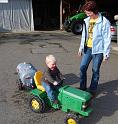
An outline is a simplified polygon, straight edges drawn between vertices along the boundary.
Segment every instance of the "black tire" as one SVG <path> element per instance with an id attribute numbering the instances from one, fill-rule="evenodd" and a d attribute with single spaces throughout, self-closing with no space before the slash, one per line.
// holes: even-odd
<path id="1" fill-rule="evenodd" d="M 65 119 L 64 118 L 64 123 L 67 124 L 79 124 L 79 117 L 75 114 L 70 113 L 68 114 L 67 115 Z"/>
<path id="2" fill-rule="evenodd" d="M 64 30 L 68 32 L 71 32 L 70 25 L 70 23 L 68 19 L 66 19 L 63 25 Z"/>
<path id="3" fill-rule="evenodd" d="M 37 113 L 43 113 L 45 110 L 45 105 L 44 100 L 38 97 L 34 96 L 33 95 L 30 99 L 29 104 L 30 109 L 34 112 Z"/>
<path id="4" fill-rule="evenodd" d="M 82 33 L 83 27 L 83 22 L 81 21 L 73 21 L 71 25 L 71 29 L 74 34 L 78 35 Z"/>
<path id="5" fill-rule="evenodd" d="M 22 82 L 19 78 L 16 82 L 17 86 L 19 90 L 23 90 L 24 89 L 23 86 Z"/>
<path id="6" fill-rule="evenodd" d="M 71 32 L 71 30 L 68 26 L 67 28 L 65 28 L 66 33 L 67 32 Z"/>

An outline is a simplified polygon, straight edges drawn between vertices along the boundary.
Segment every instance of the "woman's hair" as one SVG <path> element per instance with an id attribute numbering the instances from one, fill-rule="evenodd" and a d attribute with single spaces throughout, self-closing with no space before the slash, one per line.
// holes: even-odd
<path id="1" fill-rule="evenodd" d="M 82 10 L 85 11 L 91 11 L 96 14 L 98 13 L 98 9 L 95 1 L 93 0 L 89 0 L 91 1 L 88 1 L 83 5 Z"/>
<path id="2" fill-rule="evenodd" d="M 50 62 L 56 63 L 56 57 L 55 59 L 54 55 L 50 55 L 46 56 L 46 64 Z"/>

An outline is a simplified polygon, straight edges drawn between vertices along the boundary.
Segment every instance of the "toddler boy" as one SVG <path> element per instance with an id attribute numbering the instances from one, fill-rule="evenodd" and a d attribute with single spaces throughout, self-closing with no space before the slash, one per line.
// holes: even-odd
<path id="1" fill-rule="evenodd" d="M 57 104 L 58 102 L 58 101 L 54 93 L 54 89 L 56 89 L 60 86 L 61 86 L 62 83 L 64 78 L 60 72 L 56 65 L 56 59 L 53 55 L 49 55 L 47 56 L 46 57 L 46 61 L 45 59 L 46 64 L 46 68 L 43 75 L 42 81 L 42 85 L 45 89 L 48 97 L 52 102 L 52 103 Z"/>

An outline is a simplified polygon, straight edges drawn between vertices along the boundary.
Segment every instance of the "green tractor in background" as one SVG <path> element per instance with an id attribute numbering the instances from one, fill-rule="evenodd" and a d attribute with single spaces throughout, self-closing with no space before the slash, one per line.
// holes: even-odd
<path id="1" fill-rule="evenodd" d="M 87 17 L 85 13 L 84 12 L 80 12 L 72 16 L 70 16 L 66 19 L 65 20 L 64 25 L 63 23 L 64 30 L 68 32 L 71 31 L 75 34 L 78 35 L 82 33 L 83 27 L 83 22 L 84 18 L 86 18 Z"/>

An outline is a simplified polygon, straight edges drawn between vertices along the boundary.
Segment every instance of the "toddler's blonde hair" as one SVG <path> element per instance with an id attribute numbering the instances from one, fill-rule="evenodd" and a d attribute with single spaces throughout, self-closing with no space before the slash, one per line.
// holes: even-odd
<path id="1" fill-rule="evenodd" d="M 49 55 L 47 56 L 46 57 L 46 64 L 48 64 L 50 62 L 56 63 L 56 57 L 55 59 L 54 55 Z"/>

